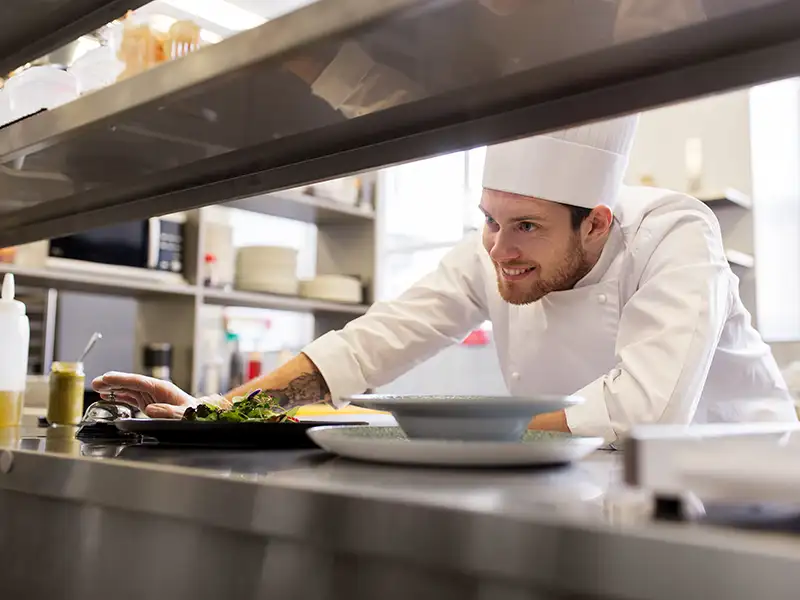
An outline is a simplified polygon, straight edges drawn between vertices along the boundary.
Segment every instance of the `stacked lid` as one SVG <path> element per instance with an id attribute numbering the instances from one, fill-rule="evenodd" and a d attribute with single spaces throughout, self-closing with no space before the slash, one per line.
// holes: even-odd
<path id="1" fill-rule="evenodd" d="M 301 282 L 300 287 L 300 294 L 305 297 L 319 299 L 342 302 L 354 303 L 358 303 L 362 302 L 362 286 L 360 280 L 355 277 L 339 275 L 321 275 L 311 280 Z"/>
<path id="2" fill-rule="evenodd" d="M 236 277 L 235 284 L 237 289 L 282 294 L 297 295 L 299 290 L 299 284 L 296 273 L 298 252 L 292 248 L 273 246 L 250 246 L 240 248 L 237 253 L 236 266 Z"/>

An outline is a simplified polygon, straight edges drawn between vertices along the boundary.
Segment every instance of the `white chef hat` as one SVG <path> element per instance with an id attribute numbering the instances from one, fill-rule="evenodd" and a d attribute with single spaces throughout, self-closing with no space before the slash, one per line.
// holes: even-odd
<path id="1" fill-rule="evenodd" d="M 487 150 L 483 178 L 483 188 L 534 197 L 569 205 L 593 208 L 598 205 L 614 206 L 625 172 L 638 121 L 638 114 L 613 119 L 492 146 Z"/>

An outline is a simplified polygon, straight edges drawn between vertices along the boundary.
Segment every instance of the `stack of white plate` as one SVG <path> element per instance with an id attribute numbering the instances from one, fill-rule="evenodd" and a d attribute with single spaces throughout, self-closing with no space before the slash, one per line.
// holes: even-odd
<path id="1" fill-rule="evenodd" d="M 299 282 L 296 275 L 297 267 L 297 251 L 291 248 L 272 246 L 250 246 L 240 248 L 237 253 L 235 288 L 242 290 L 293 295 L 297 295 L 299 290 Z"/>
<path id="2" fill-rule="evenodd" d="M 351 276 L 333 275 L 321 275 L 311 280 L 300 282 L 300 294 L 305 297 L 332 301 L 352 303 L 358 303 L 362 302 L 362 286 L 359 279 Z"/>

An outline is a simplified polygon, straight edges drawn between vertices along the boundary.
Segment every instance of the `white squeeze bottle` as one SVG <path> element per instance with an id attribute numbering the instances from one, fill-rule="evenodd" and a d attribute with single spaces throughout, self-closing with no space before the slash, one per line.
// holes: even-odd
<path id="1" fill-rule="evenodd" d="M 3 281 L 0 302 L 0 427 L 18 427 L 21 423 L 23 399 L 26 385 L 30 327 L 24 303 L 14 299 L 15 287 L 13 274 L 6 274 Z"/>

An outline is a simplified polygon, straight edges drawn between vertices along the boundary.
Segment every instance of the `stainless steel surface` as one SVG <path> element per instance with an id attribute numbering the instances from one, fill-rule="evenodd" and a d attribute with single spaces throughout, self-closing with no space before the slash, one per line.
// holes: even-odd
<path id="1" fill-rule="evenodd" d="M 87 409 L 82 420 L 82 424 L 101 422 L 111 422 L 120 419 L 140 418 L 142 415 L 141 411 L 129 405 L 120 402 L 108 401 L 103 400 L 91 404 Z"/>
<path id="2" fill-rule="evenodd" d="M 7 165 L 0 175 L 0 199 L 3 209 L 0 246 L 48 237 L 116 221 L 145 217 L 243 197 L 384 165 L 511 138 L 696 96 L 796 74 L 800 68 L 800 4 L 792 0 L 703 0 L 704 15 L 682 25 L 656 20 L 643 38 L 630 41 L 615 35 L 616 1 L 591 0 L 518 2 L 519 13 L 501 17 L 474 0 L 325 0 L 49 112 L 39 114 L 0 130 L 0 159 Z M 381 63 L 405 74 L 413 91 L 351 120 L 311 93 L 308 83 L 289 72 L 303 59 L 324 67 L 345 41 L 356 41 Z"/>
<path id="3" fill-rule="evenodd" d="M 110 588 L 119 599 L 155 596 L 173 598 L 408 598 L 574 598 L 578 597 L 673 600 L 677 598 L 795 599 L 800 582 L 800 546 L 792 536 L 758 534 L 692 524 L 649 522 L 646 497 L 620 487 L 618 455 L 600 452 L 570 469 L 517 471 L 467 471 L 378 467 L 332 459 L 321 453 L 168 451 L 154 447 L 128 447 L 117 453 L 48 433 L 44 439 L 27 436 L 9 443 L 26 448 L 3 453 L 4 473 L 0 474 L 0 560 L 4 567 L 4 593 L 29 598 L 107 598 Z M 119 572 L 95 568 L 108 556 L 137 566 L 137 575 L 120 580 Z"/>
<path id="4" fill-rule="evenodd" d="M 73 41 L 81 35 L 103 26 L 113 20 L 124 15 L 128 9 L 134 9 L 147 3 L 147 0 L 4 0 L 0 5 L 0 74 L 4 75 L 10 71 L 26 63 L 43 56 Z"/>

